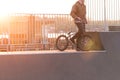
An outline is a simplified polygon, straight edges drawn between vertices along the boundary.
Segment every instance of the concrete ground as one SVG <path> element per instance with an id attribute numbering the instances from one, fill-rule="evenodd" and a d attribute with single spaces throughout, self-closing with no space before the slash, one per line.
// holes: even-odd
<path id="1" fill-rule="evenodd" d="M 61 52 L 56 50 L 56 51 L 41 51 L 33 52 L 35 51 L 15 52 L 1 52 L 0 55 L 0 80 L 119 80 L 120 78 L 119 73 L 120 75 L 120 55 L 119 51 L 120 49 L 119 45 L 120 37 L 120 32 L 111 32 L 109 33 L 100 33 L 101 40 L 105 49 L 104 51 L 81 51 L 78 52 L 74 50 L 68 50 Z"/>

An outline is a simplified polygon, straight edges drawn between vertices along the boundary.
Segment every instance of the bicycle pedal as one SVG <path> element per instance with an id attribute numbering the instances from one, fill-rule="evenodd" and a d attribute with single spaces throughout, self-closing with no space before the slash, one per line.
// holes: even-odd
<path id="1" fill-rule="evenodd" d="M 76 48 L 76 51 L 82 51 L 78 48 Z"/>

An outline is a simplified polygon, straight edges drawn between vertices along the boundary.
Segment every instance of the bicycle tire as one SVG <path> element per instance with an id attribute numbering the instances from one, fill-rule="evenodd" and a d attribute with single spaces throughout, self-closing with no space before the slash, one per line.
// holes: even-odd
<path id="1" fill-rule="evenodd" d="M 77 41 L 77 46 L 80 50 L 84 51 L 88 51 L 92 49 L 94 44 L 94 41 L 93 41 L 91 36 L 87 35 L 83 35 L 83 36 L 78 38 Z"/>
<path id="2" fill-rule="evenodd" d="M 62 35 L 58 36 L 58 38 L 56 40 L 56 48 L 61 51 L 65 51 L 63 50 L 67 49 L 68 45 L 68 37 L 67 39 L 66 35 Z"/>

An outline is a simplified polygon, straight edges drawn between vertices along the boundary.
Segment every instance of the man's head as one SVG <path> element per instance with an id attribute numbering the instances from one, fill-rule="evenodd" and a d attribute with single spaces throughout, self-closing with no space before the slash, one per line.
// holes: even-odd
<path id="1" fill-rule="evenodd" d="M 86 0 L 77 0 L 82 4 L 84 4 L 84 1 Z"/>

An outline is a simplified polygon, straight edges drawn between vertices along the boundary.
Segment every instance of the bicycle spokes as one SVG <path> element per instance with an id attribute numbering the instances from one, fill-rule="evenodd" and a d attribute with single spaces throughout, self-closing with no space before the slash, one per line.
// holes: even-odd
<path id="1" fill-rule="evenodd" d="M 68 38 L 64 35 L 60 35 L 56 40 L 56 46 L 58 50 L 63 51 L 67 48 L 68 44 Z"/>

